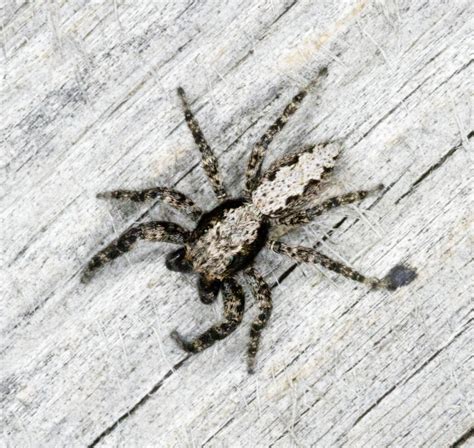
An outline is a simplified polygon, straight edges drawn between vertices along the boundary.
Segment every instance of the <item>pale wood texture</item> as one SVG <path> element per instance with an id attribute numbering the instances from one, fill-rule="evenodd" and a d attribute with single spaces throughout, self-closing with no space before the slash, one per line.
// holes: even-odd
<path id="1" fill-rule="evenodd" d="M 472 289 L 472 101 L 473 7 L 471 1 L 323 1 L 303 0 L 281 1 L 21 1 L 7 0 L 2 7 L 1 177 L 0 378 L 2 447 L 158 446 L 257 447 L 311 446 L 316 447 L 428 447 L 473 446 L 472 341 L 471 305 Z M 417 268 L 420 276 L 411 285 L 394 293 L 368 291 L 365 287 L 310 266 L 297 266 L 273 290 L 274 312 L 263 340 L 255 376 L 246 374 L 245 355 L 250 321 L 256 309 L 249 294 L 245 321 L 231 337 L 199 356 L 186 357 L 168 336 L 175 327 L 185 335 L 198 333 L 221 315 L 220 303 L 209 308 L 198 302 L 193 278 L 165 270 L 164 257 L 172 246 L 145 244 L 100 272 L 87 286 L 79 283 L 79 273 L 93 253 L 137 220 L 169 217 L 185 225 L 190 223 L 161 205 L 132 206 L 95 199 L 96 192 L 118 187 L 176 186 L 209 210 L 216 202 L 198 164 L 199 154 L 184 123 L 175 88 L 183 86 L 217 155 L 230 192 L 239 193 L 250 147 L 300 87 L 311 83 L 321 67 L 328 66 L 328 79 L 313 89 L 298 112 L 270 148 L 266 163 L 303 144 L 338 138 L 346 146 L 332 181 L 331 192 L 370 187 L 382 182 L 388 187 L 382 195 L 334 212 L 286 239 L 313 244 L 338 223 L 323 249 L 368 274 L 381 276 L 402 260 Z M 292 265 L 291 261 L 266 253 L 259 256 L 257 265 L 271 284 Z"/>

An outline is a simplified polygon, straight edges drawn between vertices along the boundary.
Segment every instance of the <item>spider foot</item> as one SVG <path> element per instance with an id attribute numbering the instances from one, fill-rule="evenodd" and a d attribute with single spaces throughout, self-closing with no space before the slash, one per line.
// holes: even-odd
<path id="1" fill-rule="evenodd" d="M 177 330 L 173 330 L 170 335 L 180 348 L 189 353 L 195 353 L 199 351 L 197 347 L 193 343 L 188 341 L 180 335 L 178 331 Z"/>
<path id="2" fill-rule="evenodd" d="M 393 267 L 384 278 L 383 281 L 387 289 L 393 291 L 400 287 L 405 286 L 412 282 L 417 276 L 416 270 L 406 265 L 400 264 Z"/>
<path id="3" fill-rule="evenodd" d="M 86 267 L 82 271 L 80 279 L 81 283 L 86 284 L 90 282 L 90 281 L 95 275 L 100 267 L 108 261 L 108 257 L 103 253 L 99 253 L 93 257 L 88 263 Z"/>
<path id="4" fill-rule="evenodd" d="M 90 282 L 92 278 L 95 274 L 95 270 L 90 268 L 88 265 L 82 272 L 80 278 L 80 282 L 83 284 L 87 284 Z"/>
<path id="5" fill-rule="evenodd" d="M 86 270 L 84 270 L 81 275 L 80 278 L 80 282 L 83 284 L 88 284 L 93 276 L 93 275 L 90 271 Z"/>
<path id="6" fill-rule="evenodd" d="M 248 374 L 254 374 L 255 372 L 255 368 L 256 362 L 255 358 L 252 359 L 248 358 L 247 361 L 247 370 Z"/>
<path id="7" fill-rule="evenodd" d="M 324 65 L 319 71 L 316 77 L 310 83 L 308 87 L 309 88 L 313 87 L 314 86 L 324 79 L 327 78 L 328 74 L 328 68 L 325 66 Z"/>
<path id="8" fill-rule="evenodd" d="M 114 198 L 113 191 L 107 191 L 103 192 L 100 192 L 96 194 L 96 198 L 101 199 L 110 199 Z"/>

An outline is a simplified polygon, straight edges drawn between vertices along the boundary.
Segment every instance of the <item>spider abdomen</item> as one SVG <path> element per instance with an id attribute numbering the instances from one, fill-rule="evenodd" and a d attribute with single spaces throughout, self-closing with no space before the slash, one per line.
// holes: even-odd
<path id="1" fill-rule="evenodd" d="M 265 173 L 256 189 L 252 195 L 252 202 L 262 214 L 271 217 L 283 216 L 290 208 L 303 202 L 309 195 L 317 190 L 324 176 L 334 165 L 340 150 L 340 145 L 334 142 L 304 147 L 298 151 L 288 154 L 274 162 Z"/>

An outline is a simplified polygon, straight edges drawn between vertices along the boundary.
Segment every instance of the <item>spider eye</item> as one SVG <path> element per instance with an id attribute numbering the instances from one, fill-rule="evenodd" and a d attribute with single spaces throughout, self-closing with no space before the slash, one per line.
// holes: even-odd
<path id="1" fill-rule="evenodd" d="M 177 250 L 168 254 L 166 258 L 165 264 L 168 269 L 172 271 L 180 272 L 184 272 L 184 273 L 192 271 L 192 266 L 190 262 L 184 258 L 186 253 L 185 248 L 181 248 Z"/>

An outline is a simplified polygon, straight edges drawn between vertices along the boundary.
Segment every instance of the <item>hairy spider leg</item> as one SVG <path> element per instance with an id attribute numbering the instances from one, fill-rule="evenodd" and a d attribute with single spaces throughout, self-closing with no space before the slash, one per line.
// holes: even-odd
<path id="1" fill-rule="evenodd" d="M 342 275 L 352 280 L 363 283 L 373 288 L 388 288 L 388 285 L 385 279 L 380 279 L 373 277 L 367 277 L 347 266 L 330 258 L 314 249 L 300 246 L 296 247 L 289 246 L 279 241 L 270 240 L 267 244 L 267 247 L 276 253 L 288 256 L 298 262 L 312 263 L 321 265 L 326 268 Z"/>
<path id="2" fill-rule="evenodd" d="M 179 346 L 186 351 L 192 353 L 200 352 L 214 344 L 216 341 L 224 339 L 236 329 L 241 322 L 243 317 L 245 301 L 244 293 L 242 288 L 234 278 L 228 278 L 223 281 L 222 285 L 224 308 L 224 318 L 222 322 L 214 325 L 197 337 L 189 341 L 182 337 L 176 330 L 171 333 L 172 338 L 176 341 Z"/>
<path id="3" fill-rule="evenodd" d="M 198 278 L 197 285 L 198 294 L 200 299 L 202 303 L 207 304 L 211 304 L 217 299 L 218 293 L 222 285 L 221 281 L 214 279 L 207 278 L 206 276 L 201 274 Z"/>
<path id="4" fill-rule="evenodd" d="M 307 94 L 307 90 L 303 89 L 293 97 L 290 103 L 286 106 L 281 115 L 267 130 L 252 149 L 249 159 L 246 172 L 246 177 L 245 192 L 247 196 L 257 187 L 261 173 L 261 169 L 266 151 L 276 134 L 281 131 L 290 117 L 296 112 Z M 311 83 L 309 87 L 327 74 L 327 68 L 325 67 L 321 69 L 315 82 Z"/>
<path id="5" fill-rule="evenodd" d="M 177 224 L 171 222 L 158 221 L 144 223 L 130 228 L 122 234 L 122 235 L 96 254 L 89 262 L 82 275 L 81 282 L 87 282 L 92 277 L 97 270 L 112 260 L 131 250 L 137 240 L 142 240 L 166 242 L 178 244 L 182 244 L 189 239 L 189 232 Z"/>
<path id="6" fill-rule="evenodd" d="M 210 182 L 212 188 L 218 199 L 221 200 L 225 199 L 227 196 L 219 170 L 217 159 L 211 148 L 207 142 L 203 134 L 198 122 L 191 111 L 183 88 L 179 87 L 176 91 L 181 99 L 187 125 L 191 132 L 195 142 L 200 150 L 202 158 L 202 164 L 205 172 Z"/>
<path id="7" fill-rule="evenodd" d="M 101 192 L 96 195 L 97 198 L 109 199 L 128 200 L 135 202 L 144 202 L 149 200 L 158 199 L 171 206 L 189 215 L 194 219 L 198 219 L 202 213 L 202 210 L 189 198 L 184 194 L 182 192 L 165 187 L 156 187 L 142 190 L 120 190 Z"/>
<path id="8" fill-rule="evenodd" d="M 364 198 L 373 193 L 381 191 L 384 187 L 380 185 L 375 188 L 370 190 L 362 190 L 348 193 L 338 196 L 332 197 L 315 206 L 283 217 L 276 220 L 279 225 L 295 226 L 305 224 L 310 222 L 317 216 L 324 214 L 327 211 L 340 206 L 349 204 L 363 200 Z"/>
<path id="9" fill-rule="evenodd" d="M 251 324 L 250 336 L 250 340 L 248 348 L 247 357 L 248 373 L 254 373 L 257 352 L 260 344 L 261 333 L 266 326 L 272 311 L 272 300 L 270 288 L 258 271 L 251 267 L 244 272 L 250 277 L 254 295 L 256 299 L 258 308 L 258 314 Z"/>
<path id="10" fill-rule="evenodd" d="M 286 106 L 281 115 L 266 131 L 252 149 L 249 159 L 246 172 L 246 177 L 245 190 L 249 195 L 256 187 L 261 173 L 261 169 L 266 151 L 276 134 L 282 130 L 288 120 L 298 109 L 307 93 L 304 89 L 292 98 L 291 102 Z"/>

